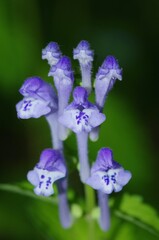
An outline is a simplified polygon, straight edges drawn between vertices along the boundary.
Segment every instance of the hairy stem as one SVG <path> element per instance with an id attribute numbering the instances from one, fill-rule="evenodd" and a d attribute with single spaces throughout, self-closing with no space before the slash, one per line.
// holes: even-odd
<path id="1" fill-rule="evenodd" d="M 89 92 L 90 94 L 92 88 L 91 83 L 91 71 L 92 65 L 91 63 L 87 65 L 84 65 L 80 64 L 82 77 L 82 87 L 86 88 L 86 89 L 89 95 Z"/>
<path id="2" fill-rule="evenodd" d="M 108 195 L 100 191 L 98 191 L 98 202 L 100 209 L 100 215 L 99 224 L 100 226 L 103 231 L 107 231 L 109 229 L 110 225 L 110 216 L 108 202 Z"/>
<path id="3" fill-rule="evenodd" d="M 61 179 L 56 182 L 58 190 L 58 196 L 59 204 L 58 202 L 59 210 L 59 214 L 61 225 L 65 228 L 69 228 L 72 224 L 72 219 L 69 208 L 67 197 L 67 179 L 66 177 Z M 53 148 L 61 151 L 63 155 L 63 143 L 59 138 L 59 134 L 58 113 L 56 112 L 47 116 L 46 119 L 47 120 L 51 130 L 52 142 Z"/>
<path id="4" fill-rule="evenodd" d="M 58 134 L 58 124 L 59 126 L 58 119 L 58 114 L 59 113 L 55 112 L 53 113 L 52 113 L 46 116 L 46 119 L 50 127 L 52 140 L 52 145 L 54 149 L 62 150 L 63 148 L 63 144 L 61 140 L 59 139 Z"/>
<path id="5" fill-rule="evenodd" d="M 79 159 L 80 165 L 80 177 L 82 182 L 85 183 L 90 174 L 90 169 L 88 159 L 88 133 L 84 132 L 79 132 L 81 133 L 76 134 L 77 138 L 78 152 Z"/>

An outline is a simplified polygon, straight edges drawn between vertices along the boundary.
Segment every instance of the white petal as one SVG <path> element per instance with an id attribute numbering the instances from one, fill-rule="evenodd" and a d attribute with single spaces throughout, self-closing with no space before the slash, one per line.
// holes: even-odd
<path id="1" fill-rule="evenodd" d="M 34 190 L 35 194 L 39 195 L 48 196 L 52 195 L 54 192 L 53 187 L 53 183 L 57 180 L 64 177 L 66 175 L 62 172 L 56 171 L 49 171 L 37 168 L 36 166 L 34 169 L 38 176 L 38 184 L 37 184 L 35 189 Z"/>
<path id="2" fill-rule="evenodd" d="M 27 178 L 30 183 L 35 186 L 37 186 L 39 182 L 39 178 L 37 172 L 34 170 L 30 171 L 29 171 L 27 175 Z"/>
<path id="3" fill-rule="evenodd" d="M 113 186 L 114 188 L 114 192 L 118 192 L 122 190 L 122 186 L 118 184 L 114 184 Z"/>
<path id="4" fill-rule="evenodd" d="M 125 171 L 123 168 L 121 171 L 120 170 L 117 176 L 117 183 L 121 185 L 122 186 L 126 185 L 128 183 L 132 176 L 130 172 L 129 171 Z"/>
<path id="5" fill-rule="evenodd" d="M 100 189 L 101 191 L 107 194 L 111 194 L 113 191 L 113 186 L 110 182 L 107 186 L 107 184 L 104 185 L 103 183 Z"/>
<path id="6" fill-rule="evenodd" d="M 58 58 L 53 57 L 51 52 L 47 52 L 47 53 L 42 55 L 42 59 L 47 59 L 50 66 L 55 65 L 56 65 L 59 60 Z"/>
<path id="7" fill-rule="evenodd" d="M 48 106 L 48 102 L 37 99 L 31 98 L 25 98 L 17 104 L 16 107 L 18 117 L 23 119 L 34 118 L 39 118 L 41 116 L 48 114 L 51 110 L 50 106 L 49 108 Z"/>
<path id="8" fill-rule="evenodd" d="M 100 188 L 101 182 L 101 178 L 99 177 L 100 176 L 95 174 L 93 175 L 86 180 L 86 184 L 90 185 L 90 186 L 96 190 L 99 190 Z"/>
<path id="9" fill-rule="evenodd" d="M 97 112 L 99 111 L 94 111 L 91 115 L 89 122 L 90 124 L 93 128 L 98 126 L 105 121 L 106 118 L 104 114 Z"/>

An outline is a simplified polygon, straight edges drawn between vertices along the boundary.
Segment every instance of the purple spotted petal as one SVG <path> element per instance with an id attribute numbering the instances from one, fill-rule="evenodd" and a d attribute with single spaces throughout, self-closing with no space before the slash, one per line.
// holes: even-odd
<path id="1" fill-rule="evenodd" d="M 41 154 L 39 163 L 35 166 L 34 170 L 28 172 L 27 177 L 28 181 L 33 185 L 35 186 L 34 190 L 35 194 L 39 195 L 48 196 L 52 195 L 54 193 L 53 186 L 52 186 L 55 181 L 66 176 L 66 166 L 65 166 L 63 157 L 60 151 L 51 149 L 45 149 Z"/>
<path id="2" fill-rule="evenodd" d="M 87 101 L 87 93 L 85 89 L 81 87 L 76 87 L 73 94 L 74 98 L 74 101 L 65 109 L 63 114 L 59 117 L 59 122 L 65 126 L 71 129 L 76 133 L 82 132 L 82 131 L 86 132 L 90 132 L 94 127 L 98 126 L 103 122 L 105 121 L 105 115 L 99 112 L 98 108 L 94 105 Z"/>
<path id="3" fill-rule="evenodd" d="M 125 171 L 122 167 L 121 165 L 114 161 L 112 157 L 113 157 L 112 152 L 109 148 L 102 148 L 98 153 L 97 159 L 92 168 L 91 169 L 91 176 L 87 179 L 86 183 L 96 190 L 99 190 L 106 194 L 109 194 L 113 192 L 118 192 L 122 190 L 123 186 L 124 186 L 128 183 L 131 178 L 131 174 L 129 171 Z"/>
<path id="4" fill-rule="evenodd" d="M 18 118 L 25 119 L 34 118 L 38 118 L 44 115 L 46 115 L 50 113 L 51 111 L 51 107 L 49 107 L 49 103 L 42 100 L 30 98 L 28 97 L 27 99 L 27 97 L 23 99 L 23 100 L 16 104 L 16 109 Z"/>

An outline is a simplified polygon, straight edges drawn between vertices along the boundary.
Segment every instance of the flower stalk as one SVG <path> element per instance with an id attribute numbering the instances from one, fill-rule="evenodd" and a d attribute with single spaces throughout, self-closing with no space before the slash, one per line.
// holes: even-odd
<path id="1" fill-rule="evenodd" d="M 56 183 L 58 191 L 58 202 L 59 216 L 61 224 L 63 227 L 64 228 L 70 228 L 72 224 L 72 218 L 69 207 L 67 196 L 67 176 L 63 178 L 58 180 Z M 58 112 L 56 112 L 45 117 L 48 122 L 50 127 L 52 139 L 53 148 L 56 149 L 60 150 L 63 155 L 63 143 L 59 138 L 58 129 L 59 125 L 58 120 Z"/>
<path id="2" fill-rule="evenodd" d="M 59 127 L 58 118 L 58 113 L 56 110 L 56 112 L 46 115 L 45 117 L 50 127 L 52 142 L 53 149 L 55 149 L 62 150 L 63 148 L 63 144 L 61 140 L 59 139 L 58 134 L 58 125 Z"/>
<path id="3" fill-rule="evenodd" d="M 80 167 L 80 178 L 83 183 L 85 183 L 87 179 L 90 175 L 90 168 L 88 158 L 88 133 L 86 132 L 81 132 L 76 134 L 77 140 L 78 152 Z"/>
<path id="4" fill-rule="evenodd" d="M 72 224 L 72 218 L 69 207 L 67 197 L 67 191 L 66 193 L 67 187 L 67 179 L 66 177 L 62 179 L 61 178 L 58 182 L 57 180 L 58 196 L 59 203 L 58 201 L 59 210 L 59 214 L 61 225 L 65 228 L 70 228 Z"/>
<path id="5" fill-rule="evenodd" d="M 109 229 L 110 225 L 110 215 L 108 203 L 108 195 L 104 193 L 101 191 L 97 191 L 98 197 L 98 203 L 100 210 L 100 214 L 99 223 L 100 227 L 103 231 L 107 231 Z"/>

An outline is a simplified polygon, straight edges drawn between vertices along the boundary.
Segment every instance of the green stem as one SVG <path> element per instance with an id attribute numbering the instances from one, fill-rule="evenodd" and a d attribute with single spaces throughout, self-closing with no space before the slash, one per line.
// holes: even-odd
<path id="1" fill-rule="evenodd" d="M 90 214 L 93 209 L 95 205 L 95 201 L 94 190 L 89 186 L 85 184 L 84 187 L 85 191 L 85 195 L 86 203 L 85 207 L 87 214 Z"/>
<path id="2" fill-rule="evenodd" d="M 95 206 L 95 197 L 94 190 L 89 186 L 85 184 L 84 186 L 85 192 L 85 209 L 87 214 L 88 226 L 88 239 L 90 240 L 94 240 L 96 239 L 95 234 L 94 228 L 95 230 L 94 224 L 94 220 L 91 215 L 91 213 Z"/>

